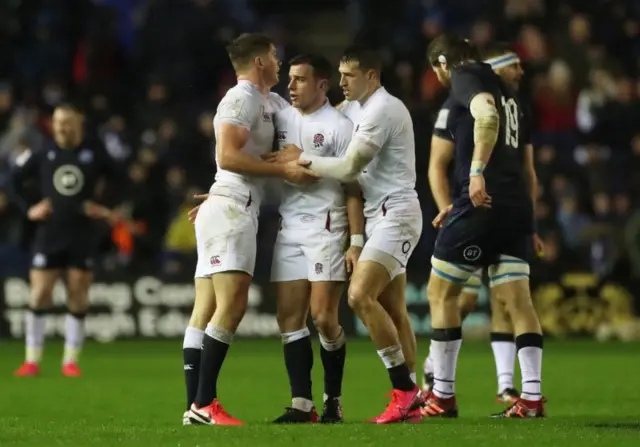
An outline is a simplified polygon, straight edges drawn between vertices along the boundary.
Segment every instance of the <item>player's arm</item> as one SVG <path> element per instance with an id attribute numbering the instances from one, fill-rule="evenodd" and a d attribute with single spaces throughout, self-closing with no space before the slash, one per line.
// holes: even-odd
<path id="1" fill-rule="evenodd" d="M 15 161 L 15 165 L 8 175 L 7 193 L 10 198 L 19 208 L 25 214 L 27 214 L 32 204 L 24 193 L 23 185 L 26 180 L 37 177 L 41 159 L 41 152 L 35 152 L 30 149 L 27 149 L 17 156 Z"/>
<path id="2" fill-rule="evenodd" d="M 127 191 L 129 184 L 129 179 L 124 170 L 108 153 L 104 148 L 100 147 L 95 151 L 100 164 L 100 175 L 106 180 L 109 187 L 108 207 L 103 206 L 90 201 L 86 201 L 79 204 L 81 212 L 95 218 L 104 218 L 113 221 L 118 220 L 117 213 L 108 208 L 116 208 L 125 200 Z"/>
<path id="3" fill-rule="evenodd" d="M 300 158 L 311 162 L 310 169 L 323 177 L 335 179 L 344 183 L 349 183 L 354 181 L 377 154 L 389 136 L 389 118 L 381 106 L 370 111 L 363 117 L 353 137 L 350 141 L 343 157 L 322 157 L 303 153 Z M 383 127 L 379 124 L 384 123 L 388 125 Z"/>
<path id="4" fill-rule="evenodd" d="M 259 176 L 285 176 L 285 165 L 265 162 L 247 153 L 242 151 L 249 139 L 251 126 L 256 120 L 260 119 L 259 115 L 260 107 L 250 103 L 249 99 L 242 97 L 223 98 L 217 110 L 217 118 L 220 123 L 216 138 L 216 145 L 218 166 L 222 169 L 241 174 Z"/>
<path id="5" fill-rule="evenodd" d="M 525 178 L 534 209 L 534 216 L 538 195 L 538 181 L 535 169 L 534 158 L 534 152 L 532 143 L 525 146 L 524 161 L 524 172 Z"/>
<path id="6" fill-rule="evenodd" d="M 448 177 L 448 168 L 454 153 L 454 144 L 452 140 L 439 136 L 434 133 L 432 137 L 428 175 L 429 183 L 434 199 L 439 211 L 441 211 L 448 207 L 451 203 L 450 183 Z"/>
<path id="7" fill-rule="evenodd" d="M 345 192 L 347 213 L 349 228 L 351 236 L 351 245 L 362 247 L 364 244 L 364 239 L 365 221 L 363 209 L 364 209 L 364 202 L 361 189 L 358 182 L 352 182 L 342 186 Z"/>
<path id="8" fill-rule="evenodd" d="M 451 78 L 452 86 L 451 90 L 454 97 L 469 109 L 470 113 L 474 119 L 474 150 L 471 165 L 471 175 L 478 175 L 482 173 L 488 163 L 497 140 L 499 129 L 499 116 L 494 96 L 486 90 L 481 81 L 475 74 L 468 72 L 457 72 Z"/>

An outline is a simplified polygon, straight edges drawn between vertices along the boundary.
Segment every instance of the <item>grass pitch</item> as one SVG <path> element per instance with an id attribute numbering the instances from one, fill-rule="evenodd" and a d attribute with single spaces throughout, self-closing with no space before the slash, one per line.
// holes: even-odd
<path id="1" fill-rule="evenodd" d="M 256 341 L 238 340 L 231 350 L 221 376 L 221 399 L 228 412 L 248 422 L 245 427 L 184 427 L 180 426 L 184 405 L 181 342 L 128 341 L 105 345 L 89 344 L 81 363 L 85 376 L 79 379 L 63 378 L 58 371 L 62 346 L 54 341 L 47 346 L 42 376 L 36 378 L 15 378 L 10 375 L 22 360 L 23 345 L 13 342 L 0 345 L 0 446 L 102 446 L 106 447 L 213 446 L 302 446 L 306 447 L 357 446 L 495 446 L 499 444 L 514 446 L 640 446 L 640 344 L 600 344 L 593 342 L 549 342 L 545 348 L 543 390 L 548 399 L 546 420 L 494 421 L 487 417 L 502 408 L 493 402 L 496 391 L 493 359 L 488 343 L 464 343 L 461 352 L 458 373 L 458 395 L 461 417 L 456 420 L 429 420 L 413 425 L 376 426 L 361 422 L 381 412 L 386 402 L 385 393 L 389 388 L 386 372 L 369 341 L 349 341 L 343 401 L 347 423 L 339 426 L 274 426 L 268 422 L 279 415 L 288 403 L 288 388 L 280 344 L 277 340 Z M 314 386 L 318 406 L 322 395 L 322 365 L 316 355 Z M 423 355 L 428 342 L 424 341 L 419 344 Z"/>

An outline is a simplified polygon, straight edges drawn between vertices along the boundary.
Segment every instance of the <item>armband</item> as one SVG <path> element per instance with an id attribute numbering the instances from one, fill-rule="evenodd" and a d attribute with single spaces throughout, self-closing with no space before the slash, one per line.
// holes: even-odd
<path id="1" fill-rule="evenodd" d="M 469 176 L 478 176 L 483 175 L 483 173 L 486 167 L 486 164 L 481 161 L 477 160 L 475 160 L 471 162 L 470 173 L 469 171 Z"/>
<path id="2" fill-rule="evenodd" d="M 361 234 L 354 234 L 350 236 L 350 245 L 352 246 L 359 247 L 363 247 L 364 245 L 364 236 Z"/>

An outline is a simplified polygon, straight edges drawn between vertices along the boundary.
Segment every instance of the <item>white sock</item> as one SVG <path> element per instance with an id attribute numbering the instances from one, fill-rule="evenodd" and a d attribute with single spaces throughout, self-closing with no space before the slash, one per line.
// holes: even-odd
<path id="1" fill-rule="evenodd" d="M 281 334 L 281 339 L 283 345 L 295 342 L 302 339 L 310 336 L 310 330 L 305 327 L 305 328 L 295 331 Z"/>
<path id="2" fill-rule="evenodd" d="M 311 412 L 314 407 L 314 405 L 313 401 L 305 398 L 295 397 L 297 398 L 292 398 L 292 408 L 302 411 L 307 412 Z"/>
<path id="3" fill-rule="evenodd" d="M 340 333 L 335 340 L 325 340 L 321 334 L 319 334 L 319 338 L 322 348 L 330 352 L 336 351 L 346 344 L 346 336 L 342 327 Z"/>
<path id="4" fill-rule="evenodd" d="M 26 361 L 32 363 L 39 363 L 41 359 L 45 336 L 46 325 L 45 316 L 27 310 L 25 319 L 26 327 Z"/>
<path id="5" fill-rule="evenodd" d="M 83 345 L 85 336 L 84 325 L 84 316 L 77 316 L 70 313 L 66 315 L 65 324 L 65 344 L 63 358 L 63 364 L 73 363 L 77 362 Z"/>
<path id="6" fill-rule="evenodd" d="M 423 366 L 423 370 L 425 374 L 433 374 L 434 368 L 432 354 L 432 347 L 433 341 L 431 341 L 428 354 L 424 362 Z"/>
<path id="7" fill-rule="evenodd" d="M 401 346 L 395 345 L 376 351 L 387 369 L 389 369 L 402 364 L 405 363 L 405 360 Z"/>
<path id="8" fill-rule="evenodd" d="M 185 329 L 185 333 L 183 341 L 183 349 L 194 349 L 201 350 L 204 336 L 204 331 L 200 329 L 190 326 Z"/>
<path id="9" fill-rule="evenodd" d="M 417 384 L 417 374 L 415 372 L 411 372 L 410 375 L 410 377 L 414 384 Z"/>
<path id="10" fill-rule="evenodd" d="M 461 346 L 462 339 L 450 341 L 441 341 L 431 340 L 431 354 L 433 358 L 434 372 L 434 382 L 433 391 L 436 396 L 442 398 L 450 398 L 455 396 L 455 380 L 458 354 Z"/>
<path id="11" fill-rule="evenodd" d="M 509 388 L 513 388 L 513 380 L 515 365 L 516 349 L 515 342 L 493 341 L 491 345 L 493 351 L 496 367 L 496 371 L 498 382 L 498 394 Z"/>
<path id="12" fill-rule="evenodd" d="M 208 324 L 205 330 L 205 334 L 214 339 L 220 342 L 224 343 L 228 345 L 232 344 L 234 337 L 233 333 L 219 326 L 217 326 L 212 323 L 208 323 Z"/>
<path id="13" fill-rule="evenodd" d="M 538 347 L 527 346 L 518 349 L 518 356 L 522 378 L 522 389 L 521 398 L 526 400 L 535 401 L 542 400 L 541 387 L 542 353 L 542 349 Z"/>

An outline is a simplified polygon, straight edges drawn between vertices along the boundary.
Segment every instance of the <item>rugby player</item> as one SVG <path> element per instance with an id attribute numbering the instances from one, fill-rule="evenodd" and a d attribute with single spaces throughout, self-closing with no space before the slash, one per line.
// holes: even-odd
<path id="1" fill-rule="evenodd" d="M 83 130 L 84 117 L 73 105 L 61 105 L 54 110 L 52 121 L 53 140 L 37 151 L 27 150 L 17 157 L 15 169 L 10 176 L 10 189 L 15 202 L 26 214 L 30 220 L 38 223 L 35 238 L 30 273 L 31 299 L 26 317 L 26 358 L 21 367 L 15 372 L 15 376 L 34 376 L 39 374 L 45 336 L 45 317 L 53 302 L 53 289 L 59 279 L 65 281 L 68 311 L 65 323 L 65 341 L 61 373 L 69 378 L 82 375 L 77 361 L 84 342 L 84 320 L 89 306 L 88 294 L 92 279 L 93 257 L 97 244 L 95 220 L 105 220 L 113 223 L 116 219 L 116 213 L 92 200 L 97 184 L 101 177 L 107 177 L 117 189 L 121 190 L 121 176 L 117 168 L 104 149 L 91 144 L 85 137 Z M 42 199 L 36 204 L 31 204 L 22 187 L 29 180 L 37 181 Z"/>
<path id="2" fill-rule="evenodd" d="M 275 285 L 277 300 L 277 319 L 282 335 L 285 362 L 291 387 L 292 405 L 274 423 L 342 422 L 341 391 L 346 352 L 344 331 L 338 320 L 338 306 L 348 274 L 356 264 L 364 243 L 364 219 L 361 192 L 356 182 L 342 186 L 336 179 L 323 179 L 311 185 L 301 186 L 284 183 L 280 207 L 281 223 L 274 249 L 271 278 Z M 332 71 L 331 64 L 323 56 L 303 55 L 293 58 L 289 63 L 289 91 L 293 107 L 287 107 L 276 113 L 275 122 L 279 148 L 294 144 L 308 154 L 337 157 L 343 156 L 351 139 L 353 128 L 351 121 L 329 103 L 326 96 Z M 309 311 L 320 338 L 321 358 L 324 369 L 324 406 L 322 416 L 318 418 L 312 398 L 311 372 L 313 364 L 313 353 L 307 321 Z M 270 153 L 268 158 L 277 162 L 277 153 Z M 349 232 L 351 236 L 351 245 L 345 254 Z"/>
<path id="3" fill-rule="evenodd" d="M 343 157 L 329 157 L 317 156 L 289 146 L 286 150 L 303 165 L 311 161 L 310 169 L 324 177 L 347 183 L 358 180 L 363 191 L 366 241 L 361 255 L 352 275 L 348 293 L 349 304 L 366 326 L 381 358 L 388 371 L 393 388 L 391 401 L 382 414 L 369 421 L 381 424 L 405 421 L 414 422 L 421 420 L 420 410 L 409 411 L 419 393 L 415 380 L 416 345 L 405 303 L 406 265 L 419 239 L 422 228 L 422 213 L 415 189 L 415 145 L 412 119 L 405 105 L 387 92 L 380 82 L 381 62 L 376 52 L 365 47 L 355 46 L 345 50 L 340 63 L 340 83 L 346 98 L 341 110 L 356 125 L 353 137 Z"/>
<path id="4" fill-rule="evenodd" d="M 457 301 L 464 284 L 478 268 L 488 267 L 489 283 L 496 301 L 504 305 L 513 324 L 516 347 L 522 374 L 522 393 L 515 403 L 496 416 L 521 418 L 542 417 L 544 412 L 541 390 L 542 333 L 539 321 L 531 300 L 529 285 L 529 264 L 534 246 L 533 205 L 524 173 L 522 109 L 514 93 L 487 64 L 477 62 L 478 58 L 468 42 L 455 36 L 446 34 L 433 40 L 428 49 L 428 58 L 441 83 L 451 89 L 450 114 L 459 117 L 451 127 L 455 142 L 455 176 L 460 192 L 446 213 L 435 244 L 431 274 L 427 290 L 432 320 L 432 354 L 435 374 L 433 390 L 423 394 L 422 414 L 428 416 L 457 417 L 458 411 L 455 394 L 455 373 L 462 335 L 460 314 Z"/>
<path id="5" fill-rule="evenodd" d="M 274 136 L 273 113 L 287 102 L 269 89 L 278 83 L 279 62 L 273 42 L 262 34 L 243 34 L 228 45 L 227 50 L 238 79 L 238 84 L 229 90 L 219 104 L 214 120 L 217 173 L 207 199 L 198 208 L 195 223 L 198 258 L 195 275 L 195 300 L 193 313 L 185 334 L 183 346 L 187 399 L 191 409 L 183 417 L 183 424 L 190 423 L 213 425 L 242 425 L 241 421 L 229 415 L 220 404 L 217 397 L 217 379 L 235 332 L 244 315 L 248 302 L 248 293 L 255 265 L 258 213 L 266 177 L 279 177 L 293 183 L 307 183 L 315 181 L 318 176 L 307 168 L 294 162 L 283 164 L 268 163 L 259 159 L 261 155 L 271 150 Z"/>
<path id="6" fill-rule="evenodd" d="M 454 155 L 454 129 L 459 116 L 454 115 L 451 111 L 461 111 L 455 107 L 455 98 L 449 98 L 443 105 L 435 122 L 431 145 L 431 154 L 429 168 L 429 181 L 434 198 L 440 212 L 447 213 L 452 201 L 449 190 L 448 169 Z M 498 384 L 497 402 L 514 402 L 520 394 L 513 386 L 514 367 L 516 352 L 512 323 L 504 305 L 491 294 L 491 345 L 495 360 Z M 518 56 L 509 45 L 494 43 L 483 50 L 483 58 L 511 89 L 517 91 L 524 72 Z M 474 273 L 465 284 L 457 301 L 462 320 L 475 309 L 483 275 L 486 271 L 479 270 Z M 522 134 L 520 142 L 523 146 L 523 170 L 531 199 L 534 206 L 537 200 L 537 180 L 533 158 L 533 147 L 530 142 L 529 131 Z M 433 385 L 433 360 L 430 353 L 424 363 L 424 374 L 423 389 L 430 390 Z M 538 235 L 534 234 L 535 249 L 537 253 L 542 253 L 542 243 Z M 525 120 L 521 125 L 524 131 L 530 129 L 529 121 Z M 434 220 L 434 224 L 441 225 L 442 216 Z"/>

